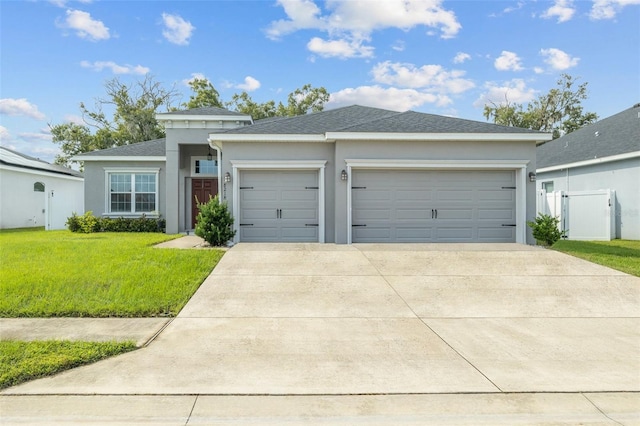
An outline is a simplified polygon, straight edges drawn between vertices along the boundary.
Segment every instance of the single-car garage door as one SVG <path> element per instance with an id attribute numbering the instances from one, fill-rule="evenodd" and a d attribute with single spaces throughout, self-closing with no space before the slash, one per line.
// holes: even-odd
<path id="1" fill-rule="evenodd" d="M 239 189 L 240 195 L 239 240 L 245 242 L 317 242 L 319 225 L 319 204 L 318 171 L 298 170 L 277 171 L 261 170 L 247 170 L 240 172 L 240 180 Z"/>
<path id="2" fill-rule="evenodd" d="M 356 170 L 352 174 L 352 242 L 515 242 L 515 172 L 503 170 L 460 171 L 388 170 Z"/>

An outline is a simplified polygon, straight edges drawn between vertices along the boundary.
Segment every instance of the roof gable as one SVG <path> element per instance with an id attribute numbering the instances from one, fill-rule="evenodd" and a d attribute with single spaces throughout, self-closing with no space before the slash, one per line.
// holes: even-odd
<path id="1" fill-rule="evenodd" d="M 543 168 L 573 163 L 640 151 L 640 103 L 619 113 L 577 130 L 566 135 L 538 146 L 536 151 L 538 168 Z"/>

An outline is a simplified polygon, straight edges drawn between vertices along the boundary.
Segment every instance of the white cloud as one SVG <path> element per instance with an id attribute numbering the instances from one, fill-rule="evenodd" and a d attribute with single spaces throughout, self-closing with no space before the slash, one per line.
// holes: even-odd
<path id="1" fill-rule="evenodd" d="M 454 56 L 453 62 L 457 64 L 459 63 L 463 63 L 466 61 L 471 59 L 471 56 L 467 53 L 462 52 L 458 52 L 455 57 Z"/>
<path id="2" fill-rule="evenodd" d="M 260 88 L 261 84 L 258 80 L 250 76 L 246 76 L 243 84 L 239 84 L 235 86 L 237 88 L 248 92 L 256 90 Z"/>
<path id="3" fill-rule="evenodd" d="M 402 40 L 397 40 L 391 47 L 393 50 L 398 51 L 400 52 L 405 50 L 405 42 Z"/>
<path id="4" fill-rule="evenodd" d="M 377 85 L 373 86 L 362 86 L 355 88 L 347 88 L 330 94 L 330 99 L 326 106 L 333 108 L 355 104 L 365 105 L 373 107 L 383 108 L 398 111 L 404 111 L 421 106 L 426 103 L 431 103 L 440 106 L 445 106 L 451 103 L 451 100 L 445 96 L 428 93 L 424 93 L 414 89 L 384 88 Z"/>
<path id="5" fill-rule="evenodd" d="M 106 40 L 110 38 L 109 28 L 104 25 L 101 21 L 93 19 L 89 13 L 78 10 L 67 10 L 65 22 L 58 25 L 62 27 L 74 30 L 79 37 L 85 39 L 92 41 Z"/>
<path id="6" fill-rule="evenodd" d="M 502 71 L 519 71 L 523 69 L 521 64 L 521 60 L 517 54 L 513 52 L 507 51 L 502 51 L 500 56 L 494 61 L 494 65 L 497 70 Z"/>
<path id="7" fill-rule="evenodd" d="M 571 20 L 576 11 L 572 0 L 555 0 L 555 3 L 541 15 L 542 18 L 551 19 L 557 17 L 559 23 L 566 22 Z"/>
<path id="8" fill-rule="evenodd" d="M 64 116 L 64 121 L 68 123 L 71 123 L 79 125 L 86 125 L 86 124 L 81 116 L 76 115 L 72 114 L 68 114 Z"/>
<path id="9" fill-rule="evenodd" d="M 613 19 L 620 12 L 622 8 L 632 5 L 640 5 L 640 0 L 594 0 L 592 8 L 589 15 L 591 19 L 597 20 L 608 19 Z"/>
<path id="10" fill-rule="evenodd" d="M 188 45 L 191 37 L 195 28 L 189 21 L 185 21 L 181 16 L 164 13 L 162 15 L 163 23 L 165 27 L 162 33 L 165 38 L 170 42 L 177 45 Z"/>
<path id="11" fill-rule="evenodd" d="M 12 137 L 10 133 L 6 127 L 2 126 L 0 126 L 0 142 L 8 142 L 12 140 Z"/>
<path id="12" fill-rule="evenodd" d="M 557 70 L 565 70 L 572 67 L 576 66 L 581 58 L 572 57 L 565 52 L 559 49 L 553 48 L 548 49 L 541 49 L 540 54 L 545 57 L 544 62 L 549 65 L 552 69 Z"/>
<path id="13" fill-rule="evenodd" d="M 534 67 L 533 69 L 536 74 L 540 74 L 544 73 L 544 69 L 541 67 Z"/>
<path id="14" fill-rule="evenodd" d="M 69 0 L 49 0 L 49 3 L 61 8 L 65 8 Z M 88 4 L 92 3 L 92 0 L 75 0 L 79 2 L 79 3 Z"/>
<path id="15" fill-rule="evenodd" d="M 527 87 L 525 81 L 517 78 L 499 85 L 493 82 L 486 82 L 485 87 L 486 91 L 472 104 L 476 107 L 482 107 L 487 104 L 492 103 L 500 105 L 505 104 L 507 100 L 511 103 L 526 103 L 534 99 L 536 92 L 534 89 Z"/>
<path id="16" fill-rule="evenodd" d="M 417 89 L 420 88 L 432 93 L 447 93 L 458 94 L 475 87 L 474 83 L 470 80 L 462 78 L 466 72 L 457 70 L 448 71 L 439 65 L 424 65 L 420 67 L 407 63 L 395 63 L 386 61 L 373 66 L 372 73 L 376 82 L 394 86 L 398 86 Z"/>
<path id="17" fill-rule="evenodd" d="M 191 73 L 191 78 L 185 79 L 182 80 L 183 85 L 184 85 L 188 87 L 190 86 L 188 85 L 196 79 L 209 81 L 209 79 L 202 73 Z"/>
<path id="18" fill-rule="evenodd" d="M 339 55 L 327 55 L 344 57 L 351 47 L 351 52 L 357 57 L 371 57 L 374 48 L 366 46 L 369 50 L 363 51 L 350 44 L 368 40 L 372 32 L 388 28 L 396 28 L 407 30 L 420 26 L 439 30 L 441 38 L 450 38 L 455 36 L 461 28 L 454 12 L 443 8 L 441 0 L 392 0 L 378 1 L 356 0 L 328 0 L 324 3 L 327 11 L 326 15 L 313 0 L 278 0 L 277 2 L 283 9 L 288 18 L 271 22 L 265 33 L 270 39 L 277 40 L 288 34 L 301 30 L 317 30 L 328 33 L 331 41 L 325 41 L 316 37 L 308 45 L 324 52 L 334 50 L 343 52 Z"/>
<path id="19" fill-rule="evenodd" d="M 20 138 L 28 142 L 49 142 L 53 139 L 51 133 L 47 130 L 43 130 L 39 132 L 24 132 L 17 134 Z"/>
<path id="20" fill-rule="evenodd" d="M 24 98 L 17 99 L 9 98 L 0 99 L 0 114 L 15 116 L 27 116 L 38 120 L 42 120 L 46 118 L 44 114 L 38 110 L 37 106 L 28 102 L 28 100 Z"/>
<path id="21" fill-rule="evenodd" d="M 132 66 L 127 64 L 125 65 L 119 65 L 112 61 L 96 61 L 92 63 L 88 61 L 81 61 L 80 65 L 85 68 L 91 69 L 98 72 L 108 68 L 112 73 L 117 74 L 123 74 L 144 75 L 150 72 L 150 70 L 148 67 L 144 67 L 140 65 Z"/>
<path id="22" fill-rule="evenodd" d="M 326 41 L 318 37 L 313 37 L 307 45 L 308 50 L 323 57 L 336 57 L 342 59 L 361 57 L 372 57 L 374 48 L 371 46 L 366 46 L 362 45 L 363 40 L 354 40 L 350 41 L 346 40 L 330 40 Z"/>

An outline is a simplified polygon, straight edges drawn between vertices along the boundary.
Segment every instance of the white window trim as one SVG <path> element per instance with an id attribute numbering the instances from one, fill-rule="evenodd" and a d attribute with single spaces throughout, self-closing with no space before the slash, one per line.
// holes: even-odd
<path id="1" fill-rule="evenodd" d="M 190 165 L 191 167 L 190 174 L 191 172 L 191 177 L 195 177 L 210 178 L 219 176 L 220 162 L 217 154 L 216 157 L 212 159 L 218 163 L 217 168 L 219 172 L 212 174 L 196 173 L 196 168 L 195 164 L 198 160 L 202 161 L 203 160 L 207 161 L 207 156 L 192 156 Z"/>
<path id="2" fill-rule="evenodd" d="M 143 214 L 148 217 L 159 217 L 160 194 L 159 181 L 160 168 L 125 168 L 113 167 L 111 168 L 104 168 L 105 174 L 105 194 L 104 198 L 105 202 L 105 207 L 103 216 L 112 217 L 139 217 Z M 110 195 L 110 182 L 109 175 L 113 173 L 149 174 L 155 174 L 156 196 L 156 210 L 152 212 L 111 212 Z M 135 205 L 132 199 L 132 206 Z"/>
<path id="3" fill-rule="evenodd" d="M 481 160 L 442 160 L 438 161 L 424 160 L 393 160 L 345 159 L 347 175 L 347 244 L 352 244 L 352 175 L 353 169 L 405 169 L 428 170 L 515 170 L 516 192 L 516 243 L 526 244 L 526 206 L 527 168 L 528 160 L 487 161 Z"/>
<path id="4" fill-rule="evenodd" d="M 293 160 L 291 161 L 231 161 L 232 169 L 232 179 L 233 197 L 232 202 L 234 221 L 234 229 L 236 232 L 234 239 L 235 243 L 239 242 L 239 219 L 240 205 L 239 188 L 240 184 L 239 179 L 241 170 L 318 170 L 318 215 L 319 219 L 318 234 L 318 243 L 325 243 L 325 174 L 326 160 L 303 160 L 299 161 Z"/>

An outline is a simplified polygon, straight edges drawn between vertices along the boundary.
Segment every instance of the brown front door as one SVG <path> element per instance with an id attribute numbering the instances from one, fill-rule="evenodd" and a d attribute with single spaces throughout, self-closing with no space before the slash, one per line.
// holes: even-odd
<path id="1" fill-rule="evenodd" d="M 196 202 L 204 203 L 208 202 L 210 197 L 212 198 L 218 194 L 218 188 L 217 179 L 213 179 L 192 179 L 192 228 L 195 228 L 197 214 L 200 213 Z"/>

